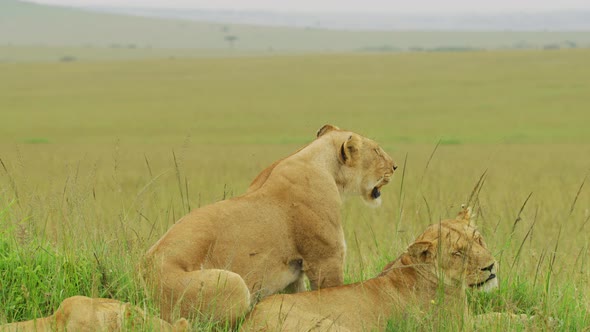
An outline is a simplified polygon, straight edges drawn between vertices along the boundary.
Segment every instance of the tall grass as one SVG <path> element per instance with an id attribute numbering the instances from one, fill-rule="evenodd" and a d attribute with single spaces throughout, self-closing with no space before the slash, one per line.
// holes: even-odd
<path id="1" fill-rule="evenodd" d="M 7 322 L 43 316 L 52 313 L 64 298 L 77 294 L 98 297 L 109 297 L 138 304 L 155 315 L 159 311 L 145 296 L 136 275 L 135 267 L 142 254 L 178 218 L 191 206 L 195 207 L 228 197 L 228 186 L 235 193 L 243 192 L 248 181 L 217 181 L 225 176 L 211 166 L 195 170 L 185 169 L 186 161 L 179 163 L 179 155 L 168 153 L 168 166 L 146 159 L 144 152 L 119 151 L 117 167 L 94 167 L 92 162 L 79 161 L 74 168 L 66 166 L 61 179 L 42 191 L 26 177 L 27 162 L 21 166 L 6 162 L 3 179 L 16 187 L 4 186 L 0 258 L 2 291 L 0 317 Z M 529 188 L 534 186 L 535 172 L 530 169 L 530 180 L 508 173 L 498 174 L 490 168 L 484 185 L 474 200 L 478 216 L 476 222 L 500 262 L 501 290 L 490 294 L 472 294 L 469 307 L 474 314 L 496 311 L 533 315 L 541 319 L 559 319 L 559 329 L 582 329 L 590 323 L 587 311 L 588 248 L 584 235 L 577 232 L 587 220 L 588 193 L 580 189 L 580 181 L 556 177 L 549 181 L 551 188 L 567 185 L 561 199 L 550 191 L 530 195 Z M 344 226 L 348 247 L 345 279 L 347 283 L 366 279 L 376 275 L 385 264 L 396 257 L 429 224 L 455 215 L 461 205 L 473 195 L 475 185 L 482 180 L 481 171 L 487 152 L 478 146 L 440 147 L 435 156 L 431 158 L 431 149 L 410 146 L 402 155 L 408 155 L 404 169 L 383 192 L 384 205 L 377 209 L 366 208 L 358 199 L 348 199 L 343 210 Z M 440 322 L 410 315 L 401 322 L 390 322 L 392 330 L 413 326 L 428 330 L 453 330 L 458 327 L 452 322 Z M 468 165 L 453 164 L 457 153 L 473 156 Z M 506 192 L 506 187 L 514 187 L 520 179 L 530 184 L 525 188 Z M 464 174 L 458 177 L 445 177 L 444 172 Z M 424 169 L 429 162 L 428 172 L 414 171 Z M 30 157 L 21 151 L 22 160 Z M 285 153 L 293 149 L 284 146 Z M 548 328 L 554 325 L 534 325 Z M 144 170 L 140 176 L 135 170 Z M 526 156 L 518 162 L 526 162 Z"/>
<path id="2" fill-rule="evenodd" d="M 18 321 L 46 316 L 53 313 L 63 299 L 75 295 L 84 295 L 94 297 L 107 297 L 119 299 L 123 301 L 142 302 L 143 295 L 129 265 L 129 259 L 107 244 L 89 243 L 85 246 L 72 247 L 67 243 L 51 243 L 41 234 L 35 232 L 31 233 L 27 230 L 26 220 L 19 220 L 20 224 L 10 223 L 10 204 L 3 212 L 0 221 L 2 229 L 0 241 L 0 277 L 2 288 L 0 295 L 1 310 L 0 317 L 3 321 Z"/>

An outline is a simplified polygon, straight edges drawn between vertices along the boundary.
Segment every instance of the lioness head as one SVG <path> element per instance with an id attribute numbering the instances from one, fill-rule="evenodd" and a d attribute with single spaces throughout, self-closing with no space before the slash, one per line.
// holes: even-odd
<path id="1" fill-rule="evenodd" d="M 472 288 L 476 288 L 487 291 L 497 287 L 498 283 L 496 275 L 497 263 L 480 234 L 471 222 L 471 208 L 463 208 L 455 220 L 446 220 L 428 227 L 408 249 L 408 253 L 413 257 L 415 261 L 421 262 L 434 274 L 444 279 L 445 284 L 456 286 L 465 285 Z"/>
<path id="2" fill-rule="evenodd" d="M 381 188 L 385 185 L 390 182 L 392 176 L 397 167 L 390 156 L 374 141 L 352 132 L 342 130 L 337 127 L 330 125 L 325 125 L 317 131 L 317 139 L 326 139 L 331 140 L 335 149 L 336 156 L 341 166 L 337 180 L 336 178 L 337 183 L 344 193 L 360 194 L 364 201 L 370 205 L 377 206 L 381 204 Z"/>

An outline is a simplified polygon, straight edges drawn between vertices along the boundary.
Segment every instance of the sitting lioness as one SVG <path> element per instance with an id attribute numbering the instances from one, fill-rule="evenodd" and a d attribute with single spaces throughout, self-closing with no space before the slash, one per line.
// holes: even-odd
<path id="1" fill-rule="evenodd" d="M 455 220 L 446 220 L 428 227 L 405 252 L 394 261 L 387 265 L 379 276 L 369 280 L 349 285 L 296 294 L 273 295 L 258 303 L 242 325 L 242 331 L 367 331 L 384 330 L 388 319 L 394 316 L 399 316 L 411 307 L 428 308 L 441 290 L 446 294 L 445 302 L 456 297 L 460 302 L 465 286 L 486 289 L 496 288 L 498 284 L 495 272 L 496 261 L 488 249 L 480 234 L 470 223 L 470 209 L 463 209 Z"/>
<path id="2" fill-rule="evenodd" d="M 309 279 L 312 289 L 342 285 L 345 246 L 340 210 L 345 194 L 360 195 L 365 202 L 375 206 L 380 204 L 381 188 L 389 182 L 396 168 L 392 159 L 376 142 L 352 132 L 326 124 L 317 133 L 317 138 L 293 154 L 273 164 L 256 177 L 244 195 L 202 207 L 181 218 L 147 253 L 142 267 L 144 278 L 160 307 L 162 317 L 169 321 L 178 317 L 192 318 L 196 316 L 231 322 L 248 311 L 252 301 L 286 289 L 296 292 L 305 290 L 304 275 Z"/>
<path id="3" fill-rule="evenodd" d="M 54 314 L 48 317 L 27 321 L 8 324 L 0 326 L 1 332 L 57 331 L 61 332 L 70 331 L 83 332 L 108 331 L 188 331 L 188 323 L 184 318 L 172 325 L 158 318 L 148 316 L 140 309 L 128 303 L 124 303 L 116 300 L 100 298 L 90 298 L 82 296 L 74 296 L 64 300 Z"/>

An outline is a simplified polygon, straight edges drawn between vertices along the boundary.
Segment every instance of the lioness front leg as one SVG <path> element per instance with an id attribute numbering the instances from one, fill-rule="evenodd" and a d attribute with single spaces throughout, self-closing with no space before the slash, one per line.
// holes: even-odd
<path id="1" fill-rule="evenodd" d="M 304 262 L 305 272 L 310 282 L 311 289 L 316 290 L 319 288 L 334 287 L 343 285 L 344 281 L 343 266 L 343 260 L 340 258 L 331 258 L 329 259 L 321 260 L 316 262 L 310 261 L 306 267 Z"/>

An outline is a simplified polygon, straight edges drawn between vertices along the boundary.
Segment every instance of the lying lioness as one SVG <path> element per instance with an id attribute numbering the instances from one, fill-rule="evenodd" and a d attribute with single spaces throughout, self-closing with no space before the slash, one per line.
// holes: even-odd
<path id="1" fill-rule="evenodd" d="M 0 331 L 4 332 L 55 331 L 63 332 L 68 331 L 92 332 L 97 331 L 188 331 L 188 323 L 184 318 L 172 325 L 158 318 L 146 315 L 144 311 L 128 303 L 123 303 L 117 300 L 98 298 L 90 298 L 82 296 L 74 296 L 64 300 L 54 314 L 48 317 L 22 322 L 13 323 L 0 326 Z"/>
<path id="2" fill-rule="evenodd" d="M 365 331 L 384 330 L 388 318 L 397 315 L 412 307 L 428 308 L 434 299 L 438 298 L 437 293 L 443 289 L 446 295 L 445 301 L 455 298 L 459 299 L 464 291 L 465 286 L 487 289 L 495 288 L 498 284 L 495 272 L 496 261 L 486 246 L 480 234 L 470 223 L 470 209 L 463 209 L 455 220 L 446 220 L 431 226 L 411 244 L 401 256 L 387 265 L 379 276 L 360 283 L 303 293 L 271 296 L 258 303 L 242 325 L 242 331 L 328 331 Z"/>
<path id="3" fill-rule="evenodd" d="M 288 287 L 294 292 L 305 290 L 304 275 L 308 277 L 313 289 L 342 285 L 345 247 L 340 211 L 344 194 L 360 195 L 364 201 L 372 205 L 380 205 L 381 187 L 388 183 L 397 166 L 375 141 L 327 124 L 318 131 L 316 139 L 290 156 L 276 162 L 259 174 L 244 195 L 209 205 L 193 211 L 179 220 L 147 253 L 142 268 L 147 285 L 160 305 L 162 316 L 166 321 L 178 317 L 188 318 L 200 315 L 217 320 L 232 320 L 248 312 L 251 301 L 280 291 Z"/>

